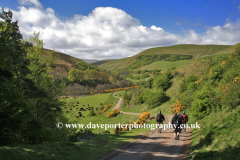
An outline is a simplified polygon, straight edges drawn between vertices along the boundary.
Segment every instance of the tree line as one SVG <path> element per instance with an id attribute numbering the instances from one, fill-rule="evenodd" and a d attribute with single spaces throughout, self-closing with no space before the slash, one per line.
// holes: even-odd
<path id="1" fill-rule="evenodd" d="M 54 62 L 54 51 L 52 54 L 51 58 L 44 59 L 43 41 L 39 39 L 39 34 L 35 33 L 29 40 L 23 40 L 22 36 L 19 29 L 18 22 L 12 22 L 12 13 L 9 9 L 7 13 L 4 9 L 0 15 L 0 74 L 0 145 L 3 145 L 11 143 L 26 144 L 47 143 L 53 141 L 59 141 L 67 137 L 66 130 L 60 130 L 55 127 L 58 118 L 64 119 L 62 116 L 61 106 L 64 104 L 54 97 L 61 92 L 63 86 L 54 79 L 49 73 L 51 69 L 50 65 Z"/>

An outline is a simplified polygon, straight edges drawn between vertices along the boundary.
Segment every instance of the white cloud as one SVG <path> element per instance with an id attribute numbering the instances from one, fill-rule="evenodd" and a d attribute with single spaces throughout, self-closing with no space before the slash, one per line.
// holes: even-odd
<path id="1" fill-rule="evenodd" d="M 153 25 L 152 24 L 151 29 L 158 31 L 161 31 L 159 30 L 163 31 L 163 29 L 159 27 L 157 27 Z"/>
<path id="2" fill-rule="evenodd" d="M 173 34 L 165 31 L 160 27 L 152 25 L 150 28 L 142 25 L 140 21 L 134 18 L 121 9 L 109 7 L 96 7 L 89 15 L 85 16 L 76 14 L 73 18 L 66 20 L 59 19 L 52 8 L 43 9 L 38 0 L 22 0 L 20 1 L 21 6 L 15 12 L 13 9 L 13 19 L 19 21 L 20 31 L 24 38 L 28 38 L 33 35 L 34 31 L 40 32 L 40 38 L 46 43 L 45 47 L 50 49 L 54 47 L 56 50 L 79 58 L 105 59 L 114 58 L 120 58 L 132 56 L 148 48 L 153 47 L 166 46 L 178 44 L 235 44 L 239 42 L 238 34 L 240 36 L 240 25 L 239 21 L 233 22 L 228 21 L 224 26 L 219 26 L 209 27 L 206 32 L 202 35 L 197 34 L 194 30 L 187 31 L 184 36 Z M 28 5 L 33 4 L 27 7 L 22 5 Z"/>
<path id="3" fill-rule="evenodd" d="M 38 7 L 42 8 L 42 7 L 41 3 L 37 0 L 18 0 L 19 4 L 22 5 L 35 5 L 33 6 Z"/>

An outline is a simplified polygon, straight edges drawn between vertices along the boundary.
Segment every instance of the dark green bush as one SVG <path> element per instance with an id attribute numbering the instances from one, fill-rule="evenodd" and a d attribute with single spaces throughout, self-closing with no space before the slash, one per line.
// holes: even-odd
<path id="1" fill-rule="evenodd" d="M 165 92 L 161 90 L 162 91 L 154 92 L 153 92 L 148 95 L 148 100 L 147 98 L 146 102 L 149 106 L 149 108 L 153 108 L 158 106 L 166 102 L 170 99 L 166 94 Z"/>
<path id="2" fill-rule="evenodd" d="M 96 115 L 97 114 L 93 111 L 95 110 L 90 110 L 89 115 L 91 117 Z"/>

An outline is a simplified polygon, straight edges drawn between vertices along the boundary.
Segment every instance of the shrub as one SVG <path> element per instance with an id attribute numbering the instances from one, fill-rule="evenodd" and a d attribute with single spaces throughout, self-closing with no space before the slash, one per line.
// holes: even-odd
<path id="1" fill-rule="evenodd" d="M 89 113 L 90 118 L 91 117 L 96 115 L 97 114 L 93 111 L 95 110 L 91 110 Z"/>
<path id="2" fill-rule="evenodd" d="M 112 112 L 108 113 L 107 113 L 106 117 L 107 115 L 107 118 L 113 117 L 117 116 L 120 112 L 118 109 L 114 109 Z"/>
<path id="3" fill-rule="evenodd" d="M 172 110 L 170 110 L 172 113 L 177 112 L 182 112 L 180 111 L 184 110 L 185 107 L 182 105 L 181 105 L 179 100 L 177 100 L 174 105 Z"/>
<path id="4" fill-rule="evenodd" d="M 169 71 L 167 71 L 164 75 L 160 76 L 157 76 L 155 80 L 155 84 L 156 88 L 159 88 L 165 91 L 169 88 L 170 88 L 172 84 L 173 83 L 169 81 L 173 78 L 173 77 L 171 72 Z"/>
<path id="5" fill-rule="evenodd" d="M 132 94 L 129 92 L 130 93 L 126 92 L 124 95 L 124 102 L 125 104 L 129 104 L 129 103 L 132 98 Z"/>
<path id="6" fill-rule="evenodd" d="M 223 92 L 223 102 L 228 105 L 232 107 L 233 108 L 234 108 L 240 104 L 240 83 L 233 83 L 235 84 L 230 84 L 226 86 Z"/>
<path id="7" fill-rule="evenodd" d="M 148 107 L 153 108 L 160 105 L 164 103 L 170 99 L 166 94 L 166 93 L 162 91 L 157 91 L 159 92 L 154 92 L 150 93 L 147 100 L 146 99 L 146 103 L 150 106 Z"/>

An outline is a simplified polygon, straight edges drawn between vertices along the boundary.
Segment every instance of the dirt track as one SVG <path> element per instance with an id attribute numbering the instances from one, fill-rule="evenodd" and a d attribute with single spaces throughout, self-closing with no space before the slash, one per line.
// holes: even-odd
<path id="1" fill-rule="evenodd" d="M 127 147 L 121 149 L 110 154 L 103 158 L 101 159 L 114 160 L 123 160 L 121 159 L 128 160 L 155 160 L 159 159 L 168 160 L 180 160 L 185 159 L 187 149 L 190 144 L 191 140 L 191 130 L 187 128 L 186 133 L 184 130 L 180 135 L 179 140 L 175 140 L 174 137 L 173 130 L 170 128 L 165 129 L 167 130 L 162 130 L 162 133 L 158 133 L 157 129 L 150 132 L 147 136 L 143 138 L 138 140 Z M 166 125 L 167 123 L 168 125 L 172 118 L 172 114 L 171 116 L 167 116 L 165 117 L 166 121 Z M 119 103 L 114 107 L 119 108 L 121 103 Z M 115 94 L 114 96 L 118 98 Z M 129 112 L 125 112 L 125 114 L 127 113 Z"/>

